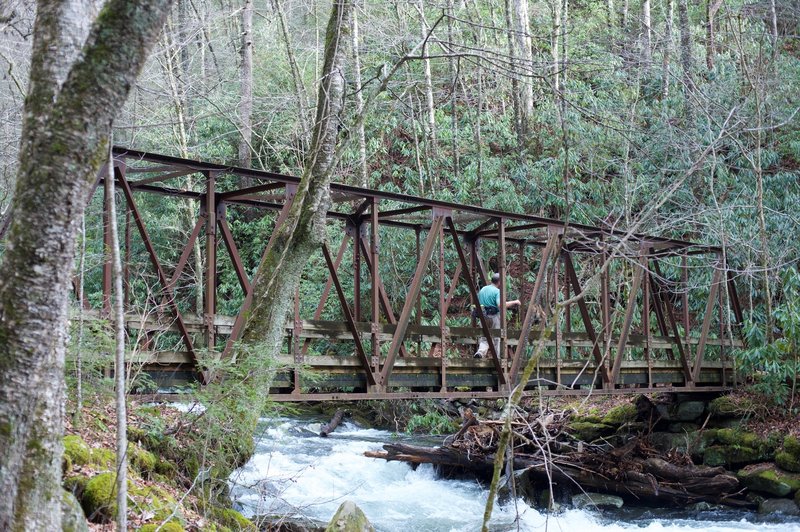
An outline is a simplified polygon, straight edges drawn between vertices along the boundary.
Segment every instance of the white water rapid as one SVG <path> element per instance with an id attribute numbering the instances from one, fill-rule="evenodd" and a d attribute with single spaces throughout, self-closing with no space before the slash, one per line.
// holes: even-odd
<path id="1" fill-rule="evenodd" d="M 421 466 L 414 470 L 406 464 L 363 457 L 363 451 L 380 449 L 382 444 L 397 439 L 390 432 L 361 428 L 349 422 L 342 425 L 329 438 L 318 438 L 320 423 L 305 419 L 280 418 L 262 421 L 253 458 L 231 476 L 232 497 L 245 515 L 285 515 L 304 516 L 327 524 L 343 500 L 353 500 L 364 512 L 379 532 L 441 531 L 446 532 L 480 530 L 487 491 L 475 482 L 437 479 L 431 466 Z M 618 531 L 666 532 L 705 530 L 711 532 L 750 530 L 800 532 L 800 520 L 720 511 L 690 512 L 626 509 L 616 514 L 575 510 L 549 517 L 519 501 L 495 508 L 490 525 L 493 531 L 613 532 Z"/>

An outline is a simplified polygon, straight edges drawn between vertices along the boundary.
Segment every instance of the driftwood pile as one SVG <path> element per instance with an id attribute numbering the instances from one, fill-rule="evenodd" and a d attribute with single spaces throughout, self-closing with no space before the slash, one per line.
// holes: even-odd
<path id="1" fill-rule="evenodd" d="M 516 477 L 527 476 L 529 482 L 519 483 L 546 489 L 551 482 L 561 490 L 574 494 L 586 491 L 609 493 L 621 496 L 630 501 L 666 506 L 683 506 L 702 501 L 738 507 L 751 507 L 755 505 L 745 499 L 736 477 L 720 467 L 695 466 L 687 455 L 674 452 L 664 455 L 651 446 L 646 435 L 630 434 L 627 441 L 616 447 L 609 445 L 592 445 L 577 440 L 568 433 L 569 412 L 544 411 L 529 413 L 518 412 L 512 419 L 512 451 L 506 455 L 506 468 L 513 467 Z M 430 448 L 403 444 L 386 444 L 383 451 L 368 451 L 366 456 L 415 464 L 429 463 L 446 469 L 472 473 L 485 480 L 490 478 L 503 424 L 501 420 L 479 420 L 467 409 L 463 415 L 463 423 L 459 431 L 446 439 L 441 447 Z"/>

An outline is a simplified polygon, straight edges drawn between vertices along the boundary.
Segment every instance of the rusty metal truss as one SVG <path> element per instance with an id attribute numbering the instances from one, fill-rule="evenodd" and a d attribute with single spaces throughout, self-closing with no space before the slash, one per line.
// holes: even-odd
<path id="1" fill-rule="evenodd" d="M 526 390 L 552 394 L 619 393 L 655 390 L 719 390 L 737 383 L 730 350 L 741 347 L 742 312 L 734 281 L 719 247 L 508 212 L 338 184 L 332 184 L 328 240 L 313 260 L 328 272 L 325 281 L 304 272 L 274 379 L 273 400 L 445 397 L 500 397 L 516 385 L 533 350 L 542 342 L 546 350 Z M 265 255 L 272 246 L 276 228 L 286 221 L 300 178 L 275 173 L 218 165 L 120 148 L 114 148 L 114 176 L 128 209 L 125 218 L 125 280 L 129 337 L 138 339 L 129 360 L 142 365 L 163 387 L 190 379 L 208 380 L 210 361 L 230 360 L 252 302 L 253 255 Z M 172 245 L 171 263 L 162 259 L 151 235 L 163 228 L 148 226 L 144 195 L 159 195 L 179 204 L 195 204 L 192 232 Z M 523 301 L 518 315 L 501 314 L 500 329 L 491 329 L 482 314 L 470 318 L 469 308 L 489 276 L 489 268 L 501 274 L 501 305 L 510 299 L 510 284 Z M 157 287 L 147 297 L 155 312 L 144 315 L 132 294 L 132 249 L 136 247 L 148 258 Z M 246 235 L 229 224 L 233 210 L 249 220 L 260 220 L 272 228 L 261 235 Z M 219 295 L 221 270 L 234 274 L 241 291 Z M 111 270 L 108 262 L 103 271 L 104 305 L 95 315 L 107 313 L 111 290 Z M 479 336 L 499 340 L 499 349 L 490 341 L 487 359 L 473 359 Z M 177 290 L 202 292 L 203 309 L 192 308 Z M 689 309 L 689 290 L 702 292 L 707 301 L 702 309 Z M 200 248 L 202 271 L 186 271 Z M 415 270 L 397 271 L 397 253 Z M 226 315 L 217 309 L 222 305 L 239 311 Z M 300 292 L 312 294 L 313 306 L 300 297 Z M 103 185 L 109 170 L 104 168 L 97 183 Z"/>

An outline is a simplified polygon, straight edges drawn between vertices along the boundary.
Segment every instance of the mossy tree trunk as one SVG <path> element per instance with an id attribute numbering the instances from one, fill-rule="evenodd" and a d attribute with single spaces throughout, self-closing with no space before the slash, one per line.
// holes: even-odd
<path id="1" fill-rule="evenodd" d="M 0 530 L 59 530 L 61 526 L 61 470 L 64 405 L 64 360 L 68 302 L 77 228 L 87 202 L 89 189 L 106 157 L 113 118 L 125 100 L 163 24 L 170 0 L 109 0 L 95 20 L 86 39 L 78 44 L 79 54 L 64 54 L 78 32 L 70 25 L 83 23 L 81 16 L 69 16 L 80 2 L 63 1 L 38 1 L 28 93 L 25 104 L 14 205 L 14 216 L 0 270 L 0 483 Z"/>
<path id="2" fill-rule="evenodd" d="M 316 118 L 313 128 L 311 146 L 306 158 L 304 171 L 288 216 L 276 235 L 272 249 L 261 261 L 253 283 L 253 302 L 243 330 L 240 346 L 236 351 L 236 359 L 248 357 L 247 366 L 253 368 L 250 378 L 250 386 L 255 393 L 250 397 L 266 398 L 270 372 L 264 370 L 278 354 L 281 348 L 286 320 L 304 267 L 312 252 L 320 247 L 325 239 L 326 213 L 330 205 L 330 183 L 336 160 L 337 133 L 344 105 L 345 82 L 344 71 L 348 45 L 351 41 L 350 28 L 352 5 L 351 0 L 335 0 L 327 28 L 324 65 L 318 95 Z M 252 429 L 260 413 L 260 408 L 247 408 L 251 415 L 247 428 Z"/>

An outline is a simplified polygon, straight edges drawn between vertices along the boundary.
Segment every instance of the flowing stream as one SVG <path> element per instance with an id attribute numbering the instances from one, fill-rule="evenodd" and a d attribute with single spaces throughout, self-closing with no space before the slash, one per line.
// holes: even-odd
<path id="1" fill-rule="evenodd" d="M 283 515 L 304 516 L 326 524 L 344 500 L 352 500 L 361 508 L 379 532 L 440 531 L 480 531 L 487 491 L 476 482 L 460 480 L 438 480 L 430 465 L 423 465 L 414 470 L 406 463 L 388 462 L 363 456 L 365 450 L 380 450 L 383 443 L 399 440 L 397 436 L 387 431 L 361 428 L 346 421 L 328 438 L 317 437 L 322 422 L 318 419 L 277 418 L 262 421 L 257 437 L 257 452 L 250 461 L 231 476 L 232 497 L 245 515 Z M 614 512 L 570 510 L 555 516 L 536 511 L 521 500 L 495 508 L 490 525 L 492 531 L 567 531 L 571 532 L 600 531 L 670 531 L 703 530 L 715 532 L 748 530 L 800 532 L 800 519 L 781 516 L 764 516 L 727 510 L 705 511 L 658 510 L 626 507 Z M 410 442 L 433 444 L 437 440 L 414 438 Z"/>

